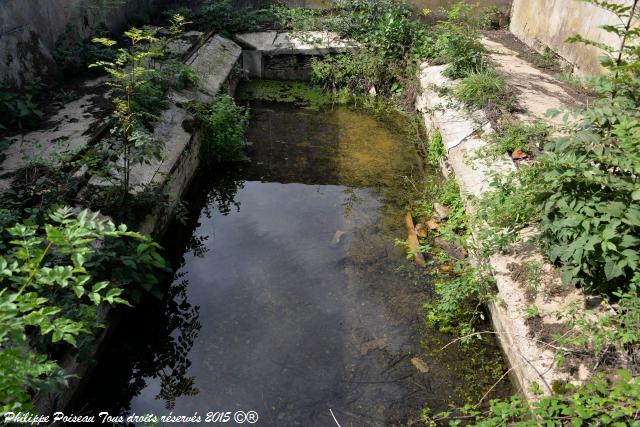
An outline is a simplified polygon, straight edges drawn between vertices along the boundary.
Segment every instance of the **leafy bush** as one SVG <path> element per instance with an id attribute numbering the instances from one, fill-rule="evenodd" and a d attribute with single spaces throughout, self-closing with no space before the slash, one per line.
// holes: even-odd
<path id="1" fill-rule="evenodd" d="M 609 292 L 627 285 L 637 270 L 640 259 L 640 184 L 637 179 L 640 174 L 640 119 L 637 112 L 638 105 L 633 104 L 633 109 L 622 109 L 607 102 L 589 110 L 587 127 L 547 145 L 544 153 L 539 160 L 544 166 L 539 177 L 541 183 L 540 204 L 543 214 L 540 226 L 544 244 L 552 261 L 560 263 L 563 279 L 568 283 L 579 285 L 590 291 Z M 613 107 L 616 122 L 606 127 L 598 126 L 596 121 L 608 121 Z"/>
<path id="2" fill-rule="evenodd" d="M 91 333 L 96 326 L 96 308 L 100 303 L 115 304 L 128 304 L 122 297 L 123 289 L 112 285 L 107 281 L 97 280 L 87 268 L 88 261 L 96 253 L 95 244 L 107 238 L 130 238 L 138 241 L 137 255 L 150 254 L 157 266 L 164 267 L 164 261 L 156 252 L 158 246 L 148 238 L 128 230 L 123 226 L 116 228 L 112 223 L 86 211 L 74 215 L 72 208 L 60 208 L 50 213 L 47 222 L 43 227 L 29 223 L 21 223 L 2 229 L 5 248 L 0 259 L 0 392 L 0 405 L 3 412 L 25 410 L 33 393 L 45 388 L 59 387 L 65 384 L 67 377 L 56 363 L 45 355 L 34 353 L 30 348 L 41 339 L 52 343 L 65 342 L 75 348 L 78 344 L 78 337 Z"/>
<path id="3" fill-rule="evenodd" d="M 366 45 L 384 58 L 393 59 L 400 59 L 410 56 L 413 50 L 413 46 L 421 43 L 426 38 L 426 33 L 421 24 L 411 18 L 412 9 L 405 1 L 379 0 L 359 0 L 353 1 L 341 0 L 335 2 L 335 11 L 341 19 L 333 19 L 330 26 L 341 35 L 352 38 Z"/>
<path id="4" fill-rule="evenodd" d="M 537 179 L 538 165 L 521 168 L 517 171 L 505 176 L 496 175 L 492 177 L 491 188 L 478 202 L 475 211 L 475 219 L 479 235 L 480 248 L 484 256 L 488 256 L 495 250 L 503 251 L 518 238 L 518 231 L 531 223 L 539 220 L 540 216 L 539 208 L 536 202 L 539 192 Z"/>
<path id="5" fill-rule="evenodd" d="M 288 7 L 280 4 L 276 4 L 271 7 L 271 11 L 278 25 L 283 29 L 298 31 L 309 31 L 323 29 L 324 23 L 322 20 L 323 12 L 318 9 Z"/>
<path id="6" fill-rule="evenodd" d="M 342 87 L 346 87 L 352 90 L 366 93 L 370 88 L 375 87 L 380 88 L 384 86 L 386 81 L 391 78 L 388 74 L 388 70 L 382 57 L 368 52 L 365 52 L 354 55 L 350 54 L 342 54 L 321 59 L 314 59 L 312 62 L 312 72 L 311 79 L 312 83 L 320 85 L 328 89 L 336 89 Z"/>
<path id="7" fill-rule="evenodd" d="M 427 148 L 427 162 L 432 165 L 439 165 L 440 161 L 445 158 L 447 154 L 446 147 L 444 146 L 441 133 L 439 131 L 435 131 L 430 135 Z"/>
<path id="8" fill-rule="evenodd" d="M 482 427 L 501 426 L 534 426 L 538 425 L 555 426 L 585 426 L 589 425 L 618 426 L 637 425 L 640 409 L 640 377 L 634 377 L 627 371 L 618 371 L 616 380 L 609 382 L 601 374 L 597 375 L 584 385 L 579 387 L 568 385 L 567 393 L 548 396 L 541 396 L 539 400 L 530 403 L 515 395 L 508 400 L 492 399 L 489 410 L 484 411 L 474 405 L 468 405 L 460 410 L 459 413 L 443 412 L 431 417 L 427 411 L 422 420 L 431 425 L 448 421 L 451 426 L 465 425 Z"/>
<path id="9" fill-rule="evenodd" d="M 203 161 L 207 163 L 239 160 L 242 155 L 244 134 L 248 123 L 249 114 L 246 108 L 236 105 L 231 97 L 224 95 L 219 97 L 210 104 L 196 104 L 194 109 L 197 118 L 200 122 L 199 142 Z"/>
<path id="10" fill-rule="evenodd" d="M 519 121 L 509 121 L 504 127 L 501 132 L 498 132 L 488 135 L 489 143 L 486 149 L 482 150 L 481 155 L 486 155 L 492 157 L 497 157 L 506 153 L 511 153 L 517 150 L 530 154 L 532 153 L 532 147 L 535 148 L 545 145 L 543 144 L 550 135 L 551 129 L 549 125 L 542 121 L 537 121 L 533 123 L 523 123 Z"/>
<path id="11" fill-rule="evenodd" d="M 624 5 L 588 0 L 596 5 L 616 14 L 620 20 L 620 24 L 602 27 L 606 31 L 621 37 L 621 47 L 610 47 L 576 36 L 571 40 L 601 47 L 606 53 L 603 63 L 611 72 L 594 80 L 594 88 L 600 98 L 582 113 L 583 121 L 570 129 L 570 134 L 548 145 L 541 159 L 545 167 L 539 178 L 544 188 L 540 195 L 540 204 L 543 209 L 541 229 L 544 244 L 551 259 L 561 265 L 563 280 L 581 286 L 590 291 L 609 293 L 619 288 L 625 290 L 639 269 L 640 257 L 640 127 L 640 80 L 637 73 L 640 62 L 640 34 L 631 26 L 637 5 Z"/>
<path id="12" fill-rule="evenodd" d="M 454 89 L 453 94 L 456 99 L 461 102 L 470 107 L 479 109 L 491 105 L 501 108 L 508 109 L 510 105 L 513 101 L 513 97 L 508 93 L 504 77 L 497 72 L 491 69 L 485 69 L 478 72 L 473 72 L 469 74 L 461 80 Z"/>
<path id="13" fill-rule="evenodd" d="M 596 5 L 616 14 L 620 20 L 620 24 L 602 27 L 605 31 L 618 35 L 622 41 L 620 47 L 610 47 L 576 36 L 571 40 L 601 47 L 606 53 L 603 63 L 611 72 L 596 79 L 594 86 L 600 97 L 591 107 L 582 112 L 583 122 L 572 128 L 570 134 L 548 145 L 540 161 L 546 166 L 540 175 L 543 188 L 539 200 L 544 213 L 541 224 L 542 237 L 550 258 L 561 265 L 563 280 L 581 286 L 590 291 L 609 293 L 619 288 L 626 289 L 637 271 L 640 260 L 640 147 L 640 82 L 637 71 L 640 65 L 640 34 L 631 26 L 637 5 L 625 5 L 589 0 Z"/>
<path id="14" fill-rule="evenodd" d="M 266 26 L 272 27 L 279 24 L 279 19 L 287 20 L 284 16 L 278 15 L 278 11 L 286 13 L 284 9 L 277 6 L 270 8 L 263 9 L 245 8 L 238 9 L 234 8 L 232 0 L 204 0 L 198 11 L 193 14 L 191 19 L 198 24 L 201 28 L 228 36 L 240 32 L 256 30 Z"/>
<path id="15" fill-rule="evenodd" d="M 462 78 L 472 73 L 478 73 L 486 68 L 486 50 L 480 42 L 476 28 L 477 23 L 473 15 L 472 6 L 461 2 L 453 5 L 446 15 L 446 19 L 439 22 L 435 27 L 435 32 L 424 39 L 421 43 L 417 43 L 416 52 L 417 56 L 431 59 L 434 63 L 449 64 L 444 73 L 445 76 L 455 79 Z"/>

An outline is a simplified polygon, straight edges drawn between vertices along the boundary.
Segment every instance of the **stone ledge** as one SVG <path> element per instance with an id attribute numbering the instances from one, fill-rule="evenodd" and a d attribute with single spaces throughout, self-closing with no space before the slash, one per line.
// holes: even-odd
<path id="1" fill-rule="evenodd" d="M 340 38 L 336 33 L 325 31 L 293 32 L 264 31 L 258 32 L 236 34 L 233 39 L 246 48 L 242 54 L 243 69 L 249 76 L 257 78 L 265 78 L 265 57 L 269 58 L 285 56 L 303 56 L 308 60 L 312 57 L 330 54 L 353 52 L 358 50 L 359 46 L 356 42 Z M 300 79 L 300 75 L 292 74 L 292 79 Z"/>
<path id="2" fill-rule="evenodd" d="M 528 399 L 535 399 L 536 395 L 531 391 L 533 383 L 538 383 L 545 392 L 550 393 L 554 382 L 579 382 L 585 380 L 590 371 L 582 364 L 578 369 L 578 375 L 570 375 L 555 364 L 553 346 L 536 337 L 541 329 L 559 325 L 555 313 L 564 309 L 572 303 L 585 301 L 585 296 L 578 289 L 563 287 L 552 266 L 528 243 L 535 230 L 527 229 L 521 231 L 515 245 L 505 254 L 493 254 L 488 261 L 496 281 L 498 292 L 496 300 L 488 304 L 495 332 L 507 358 L 512 376 L 520 392 Z M 490 130 L 481 112 L 469 112 L 439 93 L 438 87 L 451 87 L 455 84 L 441 74 L 447 66 L 431 66 L 425 63 L 420 66 L 419 76 L 422 92 L 416 102 L 417 109 L 422 113 L 428 129 L 440 131 L 447 154 L 445 169 L 450 168 L 459 184 L 462 196 L 469 215 L 474 214 L 470 198 L 480 196 L 490 188 L 491 175 L 496 173 L 503 175 L 515 170 L 515 166 L 507 154 L 490 162 L 476 158 L 475 152 L 488 144 L 481 138 L 484 133 Z M 519 266 L 532 261 L 542 264 L 544 289 L 539 289 L 533 301 L 528 296 L 524 284 L 514 278 L 513 266 Z M 535 304 L 540 311 L 540 323 L 532 326 L 525 317 L 526 309 Z M 565 289 L 561 295 L 551 296 L 547 289 Z M 528 117 L 541 118 L 533 110 Z"/>
<path id="3" fill-rule="evenodd" d="M 298 54 L 315 56 L 333 53 L 342 53 L 355 51 L 359 48 L 358 44 L 352 41 L 340 38 L 336 33 L 325 31 L 291 32 L 263 31 L 265 32 L 244 33 L 235 35 L 234 39 L 249 49 L 263 52 L 264 54 L 275 55 L 293 55 Z"/>

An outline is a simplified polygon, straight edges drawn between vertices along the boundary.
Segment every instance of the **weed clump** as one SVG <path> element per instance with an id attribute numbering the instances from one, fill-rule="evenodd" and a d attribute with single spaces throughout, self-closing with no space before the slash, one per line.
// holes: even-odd
<path id="1" fill-rule="evenodd" d="M 472 73 L 463 78 L 453 90 L 453 96 L 459 101 L 471 108 L 481 109 L 491 105 L 502 109 L 509 109 L 514 100 L 508 91 L 504 77 L 493 69 L 486 69 L 481 71 Z"/>
<path id="2" fill-rule="evenodd" d="M 199 103 L 194 106 L 195 116 L 200 121 L 199 143 L 203 161 L 210 164 L 215 162 L 234 161 L 241 159 L 243 152 L 243 140 L 249 117 L 248 110 L 244 107 L 236 105 L 232 98 L 227 95 L 220 96 L 210 104 Z"/>

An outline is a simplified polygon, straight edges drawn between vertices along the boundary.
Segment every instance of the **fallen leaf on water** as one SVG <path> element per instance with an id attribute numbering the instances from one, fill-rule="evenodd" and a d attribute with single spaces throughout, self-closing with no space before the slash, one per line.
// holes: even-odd
<path id="1" fill-rule="evenodd" d="M 371 351 L 383 348 L 386 346 L 386 342 L 384 338 L 379 338 L 369 341 L 368 341 L 362 344 L 360 350 L 361 355 L 365 355 Z"/>
<path id="2" fill-rule="evenodd" d="M 411 360 L 412 365 L 421 373 L 428 373 L 430 369 L 429 368 L 425 362 L 422 359 L 415 357 L 411 359 Z"/>

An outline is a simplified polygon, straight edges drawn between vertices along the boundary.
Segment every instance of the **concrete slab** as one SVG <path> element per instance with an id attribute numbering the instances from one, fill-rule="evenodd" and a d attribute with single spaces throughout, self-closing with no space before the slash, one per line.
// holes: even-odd
<path id="1" fill-rule="evenodd" d="M 559 324 L 555 314 L 565 309 L 571 303 L 584 303 L 585 297 L 578 289 L 572 288 L 558 292 L 562 285 L 552 266 L 528 243 L 535 232 L 535 228 L 520 231 L 516 245 L 510 248 L 508 253 L 495 253 L 487 260 L 496 281 L 498 291 L 495 301 L 488 304 L 495 332 L 507 357 L 517 386 L 528 400 L 537 398 L 530 390 L 534 382 L 539 384 L 545 392 L 550 393 L 553 381 L 567 381 L 578 382 L 585 379 L 589 369 L 585 366 L 579 366 L 580 376 L 571 375 L 557 366 L 555 359 L 555 347 L 535 338 L 540 331 L 534 330 L 525 318 L 525 312 L 534 304 L 540 311 L 541 325 Z M 488 124 L 481 114 L 469 112 L 446 97 L 438 88 L 450 88 L 455 84 L 441 74 L 447 66 L 433 66 L 422 64 L 419 73 L 422 92 L 416 103 L 417 109 L 422 113 L 427 127 L 441 132 L 447 155 L 445 168 L 453 170 L 469 215 L 473 214 L 473 196 L 478 197 L 489 190 L 492 174 L 503 175 L 515 170 L 514 164 L 506 154 L 499 158 L 490 160 L 477 158 L 476 152 L 488 143 L 482 139 L 488 128 Z M 550 90 L 555 86 L 530 65 L 499 57 L 510 84 L 512 80 L 518 80 L 519 90 L 518 99 L 528 110 L 528 119 L 544 118 L 542 106 L 559 108 L 568 106 L 563 102 L 564 94 L 559 91 L 548 99 L 546 93 L 540 87 Z M 533 260 L 542 266 L 545 289 L 537 290 L 535 300 L 528 297 L 526 287 L 515 277 L 513 269 Z"/>
<path id="2" fill-rule="evenodd" d="M 214 97 L 227 79 L 233 67 L 237 62 L 242 52 L 241 47 L 231 40 L 216 35 L 211 38 L 186 61 L 187 65 L 191 66 L 193 70 L 199 78 L 198 90 L 206 97 Z"/>
<path id="3" fill-rule="evenodd" d="M 496 66 L 499 72 L 503 74 L 508 85 L 516 90 L 518 102 L 527 111 L 519 118 L 526 120 L 545 119 L 556 125 L 562 125 L 562 116 L 551 119 L 544 116 L 549 109 L 566 109 L 582 105 L 581 101 L 567 92 L 560 83 L 548 74 L 540 70 L 525 60 L 519 57 L 519 53 L 499 42 L 483 37 L 481 41 L 488 51 L 490 59 Z"/>
<path id="4" fill-rule="evenodd" d="M 488 127 L 488 121 L 482 112 L 469 113 L 461 106 L 451 107 L 454 103 L 449 97 L 441 94 L 441 90 L 452 87 L 452 82 L 442 75 L 447 66 L 423 66 L 420 70 L 419 79 L 422 88 L 429 88 L 428 92 L 424 92 L 418 99 L 417 110 L 428 114 L 430 123 L 426 123 L 428 128 L 436 128 L 440 131 L 445 148 L 452 149 L 469 137 L 483 131 L 491 131 Z"/>
<path id="5" fill-rule="evenodd" d="M 270 55 L 289 55 L 294 54 L 315 56 L 333 53 L 355 52 L 359 47 L 357 43 L 353 41 L 340 38 L 336 33 L 325 31 L 289 32 L 263 31 L 265 32 L 258 32 L 238 34 L 234 37 L 240 43 L 254 50 L 257 50 Z"/>
<path id="6" fill-rule="evenodd" d="M 4 151 L 5 158 L 0 165 L 0 189 L 9 188 L 11 182 L 10 175 L 30 162 L 39 160 L 55 163 L 59 154 L 75 152 L 85 147 L 90 141 L 101 120 L 94 116 L 102 110 L 103 106 L 95 100 L 101 95 L 87 94 L 66 104 L 57 111 L 40 129 L 18 135 L 12 138 L 14 142 Z M 86 87 L 91 87 L 96 83 L 92 81 L 85 84 Z"/>

